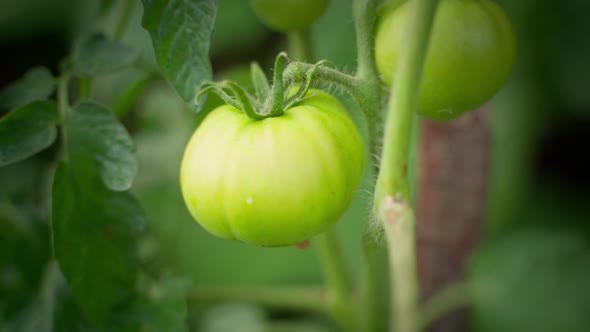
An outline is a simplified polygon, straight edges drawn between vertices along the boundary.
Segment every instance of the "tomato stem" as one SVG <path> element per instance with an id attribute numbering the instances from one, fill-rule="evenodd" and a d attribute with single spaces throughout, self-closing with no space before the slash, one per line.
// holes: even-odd
<path id="1" fill-rule="evenodd" d="M 289 54 L 292 58 L 298 61 L 308 62 L 313 60 L 313 52 L 311 36 L 311 30 L 300 30 L 298 31 L 294 31 L 287 33 L 287 38 Z"/>
<path id="2" fill-rule="evenodd" d="M 56 96 L 58 107 L 60 126 L 60 133 L 62 145 L 61 159 L 67 162 L 68 158 L 67 133 L 65 124 L 68 111 L 70 107 L 69 100 L 69 91 L 70 75 L 66 73 L 61 75 L 57 80 L 57 89 Z"/>
<path id="3" fill-rule="evenodd" d="M 120 39 L 128 26 L 129 18 L 135 6 L 135 1 L 131 0 L 125 0 L 120 10 L 115 22 L 112 34 L 113 39 Z"/>
<path id="4" fill-rule="evenodd" d="M 330 314 L 322 289 L 311 287 L 262 287 L 208 286 L 206 287 L 196 287 L 191 290 L 188 296 L 191 300 L 203 302 L 241 301 L 258 304 L 263 306 L 293 310 L 302 310 Z"/>
<path id="5" fill-rule="evenodd" d="M 355 97 L 367 120 L 367 125 L 373 174 L 377 174 L 379 169 L 382 137 L 382 99 L 381 84 L 376 67 L 374 55 L 374 34 L 377 12 L 378 0 L 353 0 L 353 15 L 355 26 L 357 46 L 357 61 L 358 65 L 355 77 L 356 86 Z M 367 227 L 362 239 L 362 248 L 364 261 L 362 273 L 361 298 L 361 305 L 359 309 L 362 319 L 361 331 L 374 332 L 389 330 L 388 298 L 383 296 L 389 289 L 389 278 L 386 247 L 382 241 L 377 240 L 374 227 Z"/>
<path id="6" fill-rule="evenodd" d="M 81 99 L 85 99 L 89 97 L 91 92 L 91 88 L 92 80 L 90 77 L 82 77 L 78 78 L 78 97 Z"/>
<path id="7" fill-rule="evenodd" d="M 317 236 L 314 242 L 316 246 L 321 259 L 325 278 L 330 291 L 329 295 L 328 304 L 334 316 L 341 324 L 344 329 L 352 331 L 356 331 L 356 321 L 352 305 L 353 285 L 349 269 L 339 243 L 337 234 L 335 228 L 333 228 Z"/>
<path id="8" fill-rule="evenodd" d="M 358 331 L 376 332 L 389 331 L 389 300 L 387 296 L 383 296 L 389 291 L 389 274 L 387 254 L 383 241 L 377 239 L 374 233 L 370 231 L 366 231 L 363 235 L 362 240 L 362 246 L 363 260 L 360 293 L 360 299 L 358 308 L 361 319 L 361 329 Z"/>
<path id="9" fill-rule="evenodd" d="M 379 80 L 374 58 L 374 31 L 378 1 L 374 0 L 355 0 L 353 3 L 353 15 L 355 24 L 357 52 L 357 61 L 358 65 L 357 70 L 357 77 L 361 77 L 364 80 Z"/>
<path id="10" fill-rule="evenodd" d="M 376 171 L 378 169 L 382 135 L 382 119 L 381 86 L 379 77 L 375 62 L 374 51 L 374 33 L 376 21 L 378 1 L 374 0 L 355 0 L 353 3 L 353 15 L 355 24 L 357 51 L 357 61 L 358 65 L 355 77 L 358 83 L 357 88 L 359 96 L 357 99 L 366 116 L 369 136 L 369 140 L 371 156 Z"/>
<path id="11" fill-rule="evenodd" d="M 412 31 L 415 38 L 411 38 L 401 53 L 397 72 L 391 89 L 385 128 L 384 143 L 381 161 L 381 169 L 377 179 L 374 206 L 377 215 L 383 223 L 390 257 L 390 270 L 393 282 L 391 296 L 393 308 L 394 331 L 415 332 L 420 330 L 418 304 L 419 306 L 419 288 L 416 267 L 415 223 L 413 210 L 410 204 L 410 180 L 408 174 L 410 145 L 420 83 L 428 45 L 438 1 L 434 0 L 413 0 L 413 16 L 409 22 L 408 31 Z"/>

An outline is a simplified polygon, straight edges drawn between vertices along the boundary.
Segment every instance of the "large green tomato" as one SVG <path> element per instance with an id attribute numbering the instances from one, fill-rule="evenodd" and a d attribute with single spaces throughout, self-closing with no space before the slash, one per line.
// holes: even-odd
<path id="1" fill-rule="evenodd" d="M 419 100 L 419 113 L 434 120 L 447 120 L 478 107 L 493 96 L 505 82 L 510 72 L 515 54 L 515 42 L 511 26 L 503 10 L 490 0 L 441 0 L 438 7 L 425 64 Z M 406 27 L 413 14 L 414 2 L 410 0 L 394 10 L 384 14 L 379 21 L 376 38 L 375 53 L 378 70 L 387 84 L 391 85 L 401 49 L 413 35 Z"/>
<path id="2" fill-rule="evenodd" d="M 337 221 L 350 203 L 362 175 L 364 163 L 364 146 L 360 134 L 343 107 L 334 97 L 317 90 L 310 90 L 304 100 L 278 117 L 271 117 L 257 121 L 251 120 L 239 110 L 229 105 L 222 105 L 211 112 L 195 132 L 187 146 L 181 166 L 181 186 L 184 199 L 192 215 L 206 230 L 220 237 L 262 246 L 285 246 L 299 243 L 326 229 Z"/>
<path id="3" fill-rule="evenodd" d="M 304 30 L 310 27 L 315 20 L 321 16 L 329 4 L 329 0 L 250 0 L 250 3 L 257 15 L 263 22 L 271 28 L 278 31 L 285 32 Z"/>

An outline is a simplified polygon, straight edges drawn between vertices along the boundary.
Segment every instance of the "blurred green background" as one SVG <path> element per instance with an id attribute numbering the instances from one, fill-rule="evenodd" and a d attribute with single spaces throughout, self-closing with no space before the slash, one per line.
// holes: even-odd
<path id="1" fill-rule="evenodd" d="M 518 56 L 513 74 L 504 89 L 493 99 L 491 109 L 493 142 L 485 234 L 482 245 L 471 261 L 470 276 L 476 295 L 471 317 L 473 331 L 586 331 L 590 330 L 590 212 L 590 175 L 588 171 L 590 148 L 590 31 L 590 3 L 583 1 L 504 1 L 500 1 L 514 24 L 518 42 Z M 178 170 L 184 146 L 200 119 L 195 117 L 167 83 L 158 76 L 148 35 L 141 27 L 141 5 L 138 0 L 121 40 L 141 51 L 140 66 L 95 80 L 92 97 L 115 108 L 136 141 L 141 168 L 133 190 L 148 214 L 150 231 L 142 241 L 142 258 L 153 268 L 197 285 L 319 285 L 322 281 L 321 267 L 313 246 L 304 251 L 294 248 L 266 249 L 220 240 L 208 234 L 190 217 L 180 196 Z M 48 215 L 48 193 L 52 179 L 56 150 L 51 148 L 33 158 L 0 169 L 0 330 L 27 331 L 29 320 L 42 314 L 34 311 L 49 256 Z M 21 77 L 31 66 L 45 65 L 58 75 L 59 63 L 81 37 L 100 30 L 109 33 L 123 2 L 91 0 L 1 0 L 0 5 L 0 88 Z M 245 0 L 220 0 L 210 54 L 216 77 L 245 82 L 250 61 L 257 61 L 268 70 L 276 54 L 286 46 L 284 37 L 263 27 Z M 233 303 L 212 307 L 190 306 L 189 323 L 194 331 L 271 331 L 320 331 L 333 330 L 333 325 L 320 317 L 276 311 L 268 312 L 252 305 Z M 332 0 L 330 7 L 313 28 L 316 58 L 329 60 L 339 68 L 352 73 L 356 63 L 350 0 Z M 371 174 L 367 174 L 351 207 L 338 225 L 348 260 L 357 272 L 360 267 L 360 238 L 368 218 Z M 77 315 L 79 310 L 71 300 L 63 302 L 63 315 Z M 138 101 L 129 107 L 121 97 L 136 95 Z M 363 128 L 362 118 L 354 119 Z"/>

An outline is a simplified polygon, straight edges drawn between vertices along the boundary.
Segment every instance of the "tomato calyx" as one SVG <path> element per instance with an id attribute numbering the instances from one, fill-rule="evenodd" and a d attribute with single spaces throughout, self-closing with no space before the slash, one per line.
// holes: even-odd
<path id="1" fill-rule="evenodd" d="M 304 99 L 307 92 L 314 82 L 316 74 L 318 68 L 326 63 L 326 61 L 321 61 L 311 66 L 303 72 L 284 77 L 284 73 L 286 64 L 289 60 L 285 52 L 281 52 L 277 57 L 275 61 L 272 87 L 269 83 L 268 79 L 258 64 L 253 62 L 251 65 L 251 77 L 255 90 L 255 95 L 250 93 L 233 81 L 226 80 L 219 82 L 206 82 L 202 84 L 196 97 L 197 106 L 199 103 L 199 99 L 210 93 L 216 94 L 226 103 L 244 112 L 247 117 L 256 121 L 265 119 L 271 117 L 278 117 L 283 115 L 285 111 Z"/>

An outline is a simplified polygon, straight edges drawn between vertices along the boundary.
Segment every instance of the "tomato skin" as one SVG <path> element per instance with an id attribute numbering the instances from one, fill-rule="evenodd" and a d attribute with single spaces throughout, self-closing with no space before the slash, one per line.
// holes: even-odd
<path id="1" fill-rule="evenodd" d="M 515 56 L 515 41 L 512 28 L 508 19 L 501 8 L 490 0 L 441 0 L 438 7 L 425 64 L 420 92 L 418 112 L 425 117 L 442 121 L 456 117 L 465 112 L 476 108 L 494 96 L 505 82 L 510 72 Z M 408 1 L 393 11 L 384 14 L 378 23 L 375 47 L 375 52 L 377 67 L 385 83 L 391 86 L 401 48 L 411 36 L 405 29 L 413 10 L 413 1 Z"/>
<path id="2" fill-rule="evenodd" d="M 283 32 L 287 32 L 303 30 L 309 28 L 317 18 L 321 16 L 329 4 L 329 0 L 250 0 L 250 3 L 257 15 L 266 25 L 275 30 Z"/>
<path id="3" fill-rule="evenodd" d="M 326 229 L 337 221 L 349 205 L 363 172 L 365 154 L 363 141 L 356 127 L 342 106 L 334 97 L 317 90 L 310 90 L 306 99 L 288 110 L 281 116 L 254 121 L 232 106 L 223 105 L 212 111 L 194 133 L 186 148 L 181 167 L 181 186 L 184 199 L 193 217 L 208 231 L 219 237 L 267 247 L 292 245 L 299 243 Z"/>

